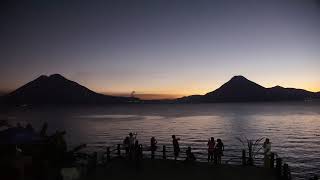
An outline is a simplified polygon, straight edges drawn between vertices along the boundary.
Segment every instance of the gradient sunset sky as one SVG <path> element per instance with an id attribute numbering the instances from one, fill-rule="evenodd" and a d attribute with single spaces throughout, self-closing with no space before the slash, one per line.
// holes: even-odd
<path id="1" fill-rule="evenodd" d="M 0 2 L 0 90 L 5 91 L 12 90 L 43 74 L 59 73 L 97 92 L 116 94 L 128 94 L 132 91 L 150 96 L 172 97 L 196 94 L 203 94 L 216 89 L 235 75 L 242 75 L 266 87 L 279 86 L 301 88 L 313 91 L 320 91 L 320 0 L 196 0 L 192 1 L 184 0 L 85 0 L 9 0 Z"/>

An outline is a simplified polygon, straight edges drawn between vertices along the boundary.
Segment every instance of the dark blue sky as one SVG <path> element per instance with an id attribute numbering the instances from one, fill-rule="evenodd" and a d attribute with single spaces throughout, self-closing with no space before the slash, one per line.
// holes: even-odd
<path id="1" fill-rule="evenodd" d="M 320 91 L 320 2 L 315 0 L 250 0 L 242 1 L 234 0 L 204 1 L 172 0 L 146 1 L 132 0 L 95 1 L 71 0 L 43 0 L 17 1 L 11 0 L 7 2 L 1 0 L 0 11 L 1 28 L 0 33 L 0 56 L 1 60 L 0 73 L 0 89 L 5 90 L 14 89 L 42 74 L 60 73 L 98 92 L 121 93 L 126 93 L 134 90 L 140 93 L 183 95 L 202 94 L 215 89 L 234 75 L 242 75 L 267 87 L 278 85 L 289 87 L 303 88 L 314 91 Z"/>

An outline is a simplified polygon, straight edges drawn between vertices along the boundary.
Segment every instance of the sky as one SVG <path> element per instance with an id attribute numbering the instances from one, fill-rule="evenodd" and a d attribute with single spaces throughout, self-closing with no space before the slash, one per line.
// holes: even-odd
<path id="1" fill-rule="evenodd" d="M 133 91 L 148 98 L 169 98 L 195 94 L 204 94 L 217 88 L 233 76 L 242 75 L 263 86 L 268 87 L 279 85 L 286 87 L 300 88 L 316 92 L 320 90 L 320 0 L 174 0 L 27 0 L 0 1 L 0 91 L 11 91 L 43 74 L 48 75 L 58 73 L 97 92 L 111 94 L 129 94 Z"/>

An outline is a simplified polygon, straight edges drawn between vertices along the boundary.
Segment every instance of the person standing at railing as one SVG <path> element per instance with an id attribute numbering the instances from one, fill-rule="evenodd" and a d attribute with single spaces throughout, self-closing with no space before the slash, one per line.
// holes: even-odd
<path id="1" fill-rule="evenodd" d="M 130 132 L 129 135 L 129 159 L 133 159 L 132 158 L 134 155 L 135 141 L 137 140 L 136 136 L 137 136 L 136 132 L 134 137 L 132 132 Z"/>
<path id="2" fill-rule="evenodd" d="M 129 136 L 127 136 L 123 141 L 123 145 L 125 149 L 126 157 L 130 156 L 129 155 L 129 153 L 130 143 Z"/>
<path id="3" fill-rule="evenodd" d="M 215 164 L 221 164 L 221 157 L 223 156 L 224 146 L 224 145 L 221 139 L 217 139 L 217 144 L 216 144 L 214 153 L 215 157 Z"/>
<path id="4" fill-rule="evenodd" d="M 270 138 L 266 138 L 266 139 L 263 145 L 264 151 L 264 166 L 266 167 L 270 167 L 270 163 L 271 149 L 271 143 L 269 139 Z"/>
<path id="5" fill-rule="evenodd" d="M 142 145 L 140 145 L 138 140 L 136 140 L 134 146 L 134 158 L 137 162 L 138 161 L 142 159 Z"/>
<path id="6" fill-rule="evenodd" d="M 152 152 L 156 151 L 157 147 L 157 139 L 156 141 L 155 137 L 152 137 L 150 141 L 150 146 L 151 144 L 150 149 L 151 147 L 151 152 Z"/>
<path id="7" fill-rule="evenodd" d="M 175 137 L 177 136 L 173 135 L 172 135 L 174 152 L 174 159 L 177 160 L 177 158 L 179 155 L 180 151 L 179 142 L 177 142 L 181 139 Z"/>
<path id="8" fill-rule="evenodd" d="M 141 163 L 143 156 L 143 152 L 141 151 L 143 151 L 141 143 L 140 145 L 138 140 L 135 141 L 134 150 L 134 156 L 135 166 L 138 171 L 141 167 Z"/>
<path id="9" fill-rule="evenodd" d="M 195 156 L 193 152 L 192 154 L 191 147 L 188 147 L 186 151 L 186 161 L 188 162 L 192 162 L 196 161 L 196 157 Z"/>
<path id="10" fill-rule="evenodd" d="M 47 137 L 47 134 L 48 124 L 46 121 L 42 126 L 40 133 L 40 136 L 43 137 Z"/>
<path id="11" fill-rule="evenodd" d="M 134 146 L 136 138 L 136 133 L 134 137 L 132 132 L 130 132 L 129 135 L 129 144 L 132 148 Z"/>
<path id="12" fill-rule="evenodd" d="M 208 147 L 208 162 L 212 162 L 213 160 L 215 145 L 215 141 L 213 137 L 211 137 L 208 141 L 207 145 Z"/>

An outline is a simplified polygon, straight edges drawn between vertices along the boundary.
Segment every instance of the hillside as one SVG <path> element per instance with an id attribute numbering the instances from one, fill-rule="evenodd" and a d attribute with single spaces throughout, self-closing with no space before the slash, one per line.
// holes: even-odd
<path id="1" fill-rule="evenodd" d="M 26 84 L 14 91 L 10 93 L 4 97 L 4 101 L 9 104 L 93 104 L 116 103 L 125 103 L 137 100 L 132 98 L 111 96 L 100 94 L 90 90 L 87 88 L 58 74 L 47 76 L 43 75 L 32 81 Z"/>
<path id="2" fill-rule="evenodd" d="M 234 77 L 217 89 L 204 95 L 190 96 L 185 97 L 177 99 L 177 101 L 182 103 L 185 102 L 189 103 L 200 102 L 246 102 L 269 101 L 302 101 L 308 99 L 319 97 L 320 96 L 315 93 L 300 89 L 289 88 L 285 88 L 278 86 L 270 88 L 266 88 L 254 82 L 253 82 L 242 76 L 234 76 Z"/>

